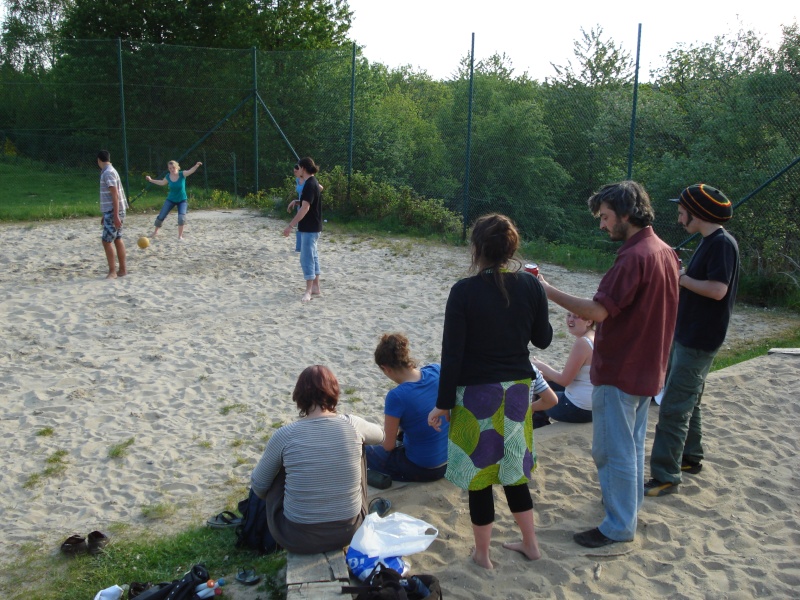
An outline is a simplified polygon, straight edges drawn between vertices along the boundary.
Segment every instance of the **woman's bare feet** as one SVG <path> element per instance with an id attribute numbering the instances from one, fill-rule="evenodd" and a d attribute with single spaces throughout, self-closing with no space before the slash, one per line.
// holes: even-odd
<path id="1" fill-rule="evenodd" d="M 521 542 L 515 542 L 513 543 L 503 543 L 502 546 L 507 549 L 519 552 L 532 561 L 537 560 L 541 558 L 541 553 L 538 547 L 538 544 L 535 544 L 531 547 L 527 547 Z"/>
<path id="2" fill-rule="evenodd" d="M 312 296 L 310 292 L 305 292 L 301 300 L 302 303 L 307 303 L 311 301 L 311 296 Z"/>
<path id="3" fill-rule="evenodd" d="M 471 557 L 474 563 L 481 567 L 485 568 L 490 570 L 494 568 L 493 564 L 489 558 L 488 554 L 484 556 L 482 555 L 478 555 L 477 551 L 474 547 L 471 553 Z"/>
<path id="4" fill-rule="evenodd" d="M 116 272 L 112 272 L 114 271 L 107 273 L 106 279 L 115 279 L 118 277 Z"/>

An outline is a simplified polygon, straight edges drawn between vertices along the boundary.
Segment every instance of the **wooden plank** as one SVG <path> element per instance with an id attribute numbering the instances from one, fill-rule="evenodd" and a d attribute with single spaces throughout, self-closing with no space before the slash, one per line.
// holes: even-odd
<path id="1" fill-rule="evenodd" d="M 354 597 L 350 594 L 342 594 L 341 590 L 344 583 L 340 581 L 335 582 L 315 583 L 308 583 L 291 585 L 287 590 L 286 600 L 341 600 Z"/>
<path id="2" fill-rule="evenodd" d="M 286 583 L 289 585 L 306 583 L 340 581 L 349 581 L 349 575 L 343 552 L 339 551 L 309 555 L 296 554 L 291 552 L 287 553 Z"/>

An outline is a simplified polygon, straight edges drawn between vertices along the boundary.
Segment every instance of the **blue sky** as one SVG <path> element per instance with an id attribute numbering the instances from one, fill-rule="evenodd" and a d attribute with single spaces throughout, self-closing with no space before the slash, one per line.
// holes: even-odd
<path id="1" fill-rule="evenodd" d="M 425 70 L 436 79 L 446 78 L 457 69 L 460 58 L 469 54 L 472 33 L 475 32 L 476 58 L 481 59 L 496 53 L 505 53 L 511 59 L 517 75 L 525 71 L 538 80 L 555 75 L 550 63 L 562 65 L 573 59 L 573 42 L 579 38 L 581 26 L 586 30 L 601 25 L 606 39 L 612 39 L 635 58 L 638 24 L 642 23 L 641 80 L 647 80 L 649 71 L 662 65 L 662 57 L 680 44 L 696 44 L 744 27 L 761 33 L 772 46 L 780 38 L 781 26 L 800 21 L 798 4 L 790 0 L 708 0 L 653 2 L 620 0 L 592 1 L 582 0 L 539 2 L 532 0 L 347 0 L 354 16 L 351 38 L 365 47 L 364 54 L 371 61 L 394 67 L 406 65 Z"/>

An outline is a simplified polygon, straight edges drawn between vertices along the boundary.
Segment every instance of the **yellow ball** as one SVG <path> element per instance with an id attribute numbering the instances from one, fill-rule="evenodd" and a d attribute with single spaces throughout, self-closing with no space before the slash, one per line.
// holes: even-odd
<path id="1" fill-rule="evenodd" d="M 148 247 L 150 243 L 148 238 L 144 236 L 143 236 L 139 238 L 137 243 L 138 243 L 139 248 L 144 249 Z"/>

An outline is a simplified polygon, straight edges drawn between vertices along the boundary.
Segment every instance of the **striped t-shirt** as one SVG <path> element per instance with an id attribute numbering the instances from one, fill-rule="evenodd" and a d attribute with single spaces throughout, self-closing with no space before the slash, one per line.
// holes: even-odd
<path id="1" fill-rule="evenodd" d="M 289 521 L 306 524 L 323 523 L 354 518 L 361 511 L 361 460 L 364 444 L 380 444 L 383 440 L 383 429 L 355 415 L 337 415 L 330 417 L 304 418 L 280 428 L 269 440 L 264 454 L 252 474 L 251 487 L 262 498 L 268 490 L 282 466 L 287 470 L 284 498 L 284 514 Z"/>
<path id="2" fill-rule="evenodd" d="M 102 212 L 105 213 L 112 211 L 114 207 L 112 194 L 109 188 L 113 187 L 117 189 L 119 200 L 119 212 L 123 215 L 127 207 L 125 192 L 118 173 L 110 163 L 101 171 L 100 180 L 100 207 Z"/>

